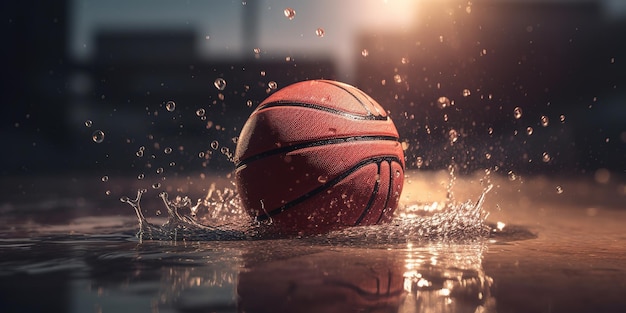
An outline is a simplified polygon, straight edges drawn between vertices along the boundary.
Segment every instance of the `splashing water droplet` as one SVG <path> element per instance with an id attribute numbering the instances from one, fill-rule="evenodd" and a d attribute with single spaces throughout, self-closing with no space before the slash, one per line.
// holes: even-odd
<path id="1" fill-rule="evenodd" d="M 217 140 L 213 140 L 215 141 L 212 141 L 210 145 L 212 149 L 217 150 L 219 146 L 219 142 Z"/>
<path id="2" fill-rule="evenodd" d="M 160 168 L 157 168 L 156 173 L 158 174 L 162 174 L 164 170 L 162 167 L 158 167 Z"/>
<path id="3" fill-rule="evenodd" d="M 152 188 L 155 189 L 159 189 L 161 186 L 161 184 L 157 182 L 157 183 L 152 184 Z"/>
<path id="4" fill-rule="evenodd" d="M 533 134 L 533 128 L 529 126 L 530 127 L 527 127 L 526 131 L 529 136 Z"/>
<path id="5" fill-rule="evenodd" d="M 252 100 L 248 100 L 247 99 L 246 104 L 248 107 L 252 107 L 253 103 L 253 101 Z"/>
<path id="6" fill-rule="evenodd" d="M 164 149 L 164 153 L 167 154 L 171 154 L 172 150 L 172 149 L 171 147 L 167 147 Z"/>
<path id="7" fill-rule="evenodd" d="M 493 129 L 494 128 L 490 127 L 488 129 L 488 134 L 491 135 L 493 134 Z"/>
<path id="8" fill-rule="evenodd" d="M 176 103 L 175 102 L 170 100 L 171 101 L 167 101 L 165 106 L 167 111 L 172 112 L 174 111 L 176 107 Z"/>
<path id="9" fill-rule="evenodd" d="M 563 186 L 558 185 L 557 184 L 556 189 L 557 194 L 562 194 L 564 191 L 562 187 Z"/>
<path id="10" fill-rule="evenodd" d="M 509 171 L 508 173 L 508 177 L 510 181 L 514 181 L 517 180 L 518 176 L 513 171 Z"/>
<path id="11" fill-rule="evenodd" d="M 515 120 L 516 119 L 520 119 L 522 116 L 522 109 L 519 107 L 515 107 L 513 112 Z"/>
<path id="12" fill-rule="evenodd" d="M 393 78 L 394 78 L 394 82 L 398 84 L 402 82 L 402 78 L 399 74 L 395 74 Z"/>
<path id="13" fill-rule="evenodd" d="M 290 20 L 292 20 L 294 19 L 296 15 L 296 11 L 292 8 L 288 7 L 286 8 L 285 8 L 283 12 L 285 16 L 286 17 Z"/>
<path id="14" fill-rule="evenodd" d="M 141 175 L 140 173 L 137 177 L 138 180 L 143 180 L 145 176 L 142 172 Z"/>
<path id="15" fill-rule="evenodd" d="M 200 117 L 204 116 L 206 112 L 205 113 L 205 109 L 201 108 L 200 108 L 196 110 L 196 114 L 199 118 Z"/>
<path id="16" fill-rule="evenodd" d="M 560 115 L 560 117 L 559 118 L 561 123 L 564 123 L 565 121 L 565 115 Z"/>
<path id="17" fill-rule="evenodd" d="M 458 133 L 455 129 L 451 129 L 448 134 L 449 136 L 450 143 L 453 144 L 458 140 Z"/>
<path id="18" fill-rule="evenodd" d="M 101 179 L 102 182 L 107 182 L 109 179 L 109 177 L 105 175 L 105 177 L 104 175 Z"/>
<path id="19" fill-rule="evenodd" d="M 543 152 L 542 159 L 543 162 L 546 163 L 550 161 L 551 160 L 551 156 L 546 152 Z"/>
<path id="20" fill-rule="evenodd" d="M 491 158 L 491 154 L 490 153 L 486 153 L 485 155 L 486 159 L 490 159 Z"/>
<path id="21" fill-rule="evenodd" d="M 328 181 L 328 177 L 323 175 L 322 175 L 317 178 L 318 182 L 322 183 L 322 184 L 327 182 Z"/>
<path id="22" fill-rule="evenodd" d="M 316 36 L 321 37 L 319 38 L 324 37 L 325 33 L 325 30 L 322 28 L 317 28 L 315 32 Z"/>
<path id="23" fill-rule="evenodd" d="M 437 104 L 440 109 L 443 109 L 448 107 L 452 104 L 451 103 L 450 99 L 444 96 L 442 96 L 437 99 Z"/>
<path id="24" fill-rule="evenodd" d="M 204 151 L 200 151 L 198 154 L 199 159 L 200 158 L 204 158 L 205 156 L 205 152 Z"/>
<path id="25" fill-rule="evenodd" d="M 361 54 L 363 57 L 367 57 L 369 55 L 369 51 L 367 49 L 363 49 L 361 52 Z"/>
<path id="26" fill-rule="evenodd" d="M 224 90 L 226 86 L 226 81 L 222 78 L 216 78 L 214 82 L 214 87 L 221 91 L 222 90 Z"/>
<path id="27" fill-rule="evenodd" d="M 260 48 L 254 48 L 253 51 L 255 54 L 260 54 L 261 51 Z"/>
<path id="28" fill-rule="evenodd" d="M 462 94 L 463 97 L 467 97 L 471 95 L 471 91 L 468 89 L 463 89 Z"/>
<path id="29" fill-rule="evenodd" d="M 87 127 L 91 127 L 93 124 L 94 123 L 90 120 L 86 120 L 84 123 L 85 126 Z"/>
<path id="30" fill-rule="evenodd" d="M 104 132 L 100 130 L 97 130 L 92 133 L 92 140 L 96 143 L 102 143 L 104 139 L 105 135 L 105 133 Z"/>
<path id="31" fill-rule="evenodd" d="M 277 89 L 277 83 L 275 81 L 271 81 L 268 83 L 268 87 L 273 90 Z"/>
<path id="32" fill-rule="evenodd" d="M 546 127 L 549 125 L 549 118 L 547 116 L 543 115 L 542 115 L 540 119 L 541 121 L 541 126 Z"/>
<path id="33" fill-rule="evenodd" d="M 422 157 L 417 157 L 416 160 L 416 165 L 419 169 L 420 168 L 423 166 L 424 162 Z"/>

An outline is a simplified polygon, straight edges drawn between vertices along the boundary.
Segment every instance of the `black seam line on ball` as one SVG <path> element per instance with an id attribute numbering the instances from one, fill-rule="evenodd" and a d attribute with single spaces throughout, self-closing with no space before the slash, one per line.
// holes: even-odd
<path id="1" fill-rule="evenodd" d="M 271 217 L 283 212 L 297 205 L 335 185 L 342 180 L 359 169 L 367 165 L 374 163 L 379 163 L 384 161 L 391 162 L 397 162 L 398 164 L 402 164 L 400 160 L 397 156 L 379 156 L 366 159 L 361 161 L 351 168 L 347 170 L 340 175 L 305 194 L 279 207 L 260 215 L 256 216 L 256 221 L 262 221 L 267 220 Z"/>
<path id="2" fill-rule="evenodd" d="M 381 221 L 389 203 L 394 184 L 393 167 L 391 162 L 387 162 L 389 163 L 389 175 L 390 179 L 389 180 L 389 184 L 386 198 L 385 203 L 382 210 L 380 215 L 375 224 L 379 224 Z"/>
<path id="3" fill-rule="evenodd" d="M 375 183 L 371 194 L 367 204 L 363 211 L 359 217 L 356 221 L 354 226 L 355 226 L 359 225 L 371 209 L 373 205 L 380 186 L 381 172 L 381 163 L 384 161 L 376 162 L 377 166 L 377 172 L 378 178 Z"/>
<path id="4" fill-rule="evenodd" d="M 320 82 L 329 84 L 334 86 L 343 90 L 349 94 L 358 101 L 361 105 L 370 115 L 374 115 L 375 116 L 363 102 L 354 94 L 349 90 L 344 87 L 338 83 L 333 81 L 325 80 L 320 80 Z M 365 94 L 361 90 L 354 88 L 358 91 L 363 95 Z M 374 107 L 373 103 L 371 107 Z M 365 97 L 366 99 L 369 97 Z M 371 101 L 367 100 L 371 103 Z"/>
<path id="5" fill-rule="evenodd" d="M 315 104 L 299 102 L 294 102 L 290 101 L 280 100 L 281 101 L 270 102 L 266 104 L 255 112 L 256 113 L 260 112 L 266 109 L 274 107 L 302 107 L 326 112 L 357 120 L 377 120 L 384 121 L 388 120 L 388 116 L 376 115 L 371 114 L 365 115 L 354 114 L 339 110 Z"/>
<path id="6" fill-rule="evenodd" d="M 278 148 L 260 153 L 239 161 L 235 166 L 235 170 L 247 164 L 260 159 L 274 155 L 286 153 L 301 149 L 319 146 L 337 144 L 358 141 L 391 141 L 398 142 L 399 138 L 391 136 L 352 136 L 348 137 L 332 138 L 327 139 L 301 143 Z"/>

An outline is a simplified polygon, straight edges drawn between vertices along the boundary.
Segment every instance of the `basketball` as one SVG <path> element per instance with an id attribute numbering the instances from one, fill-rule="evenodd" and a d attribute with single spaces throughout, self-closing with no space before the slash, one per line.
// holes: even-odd
<path id="1" fill-rule="evenodd" d="M 386 112 L 377 102 L 360 90 L 347 84 L 328 80 L 311 80 L 293 84 L 277 91 L 262 102 L 252 113 L 242 128 L 237 144 L 235 155 L 235 178 L 238 192 L 245 210 L 258 221 L 267 221 L 272 233 L 284 235 L 297 235 L 318 234 L 353 226 L 372 225 L 389 222 L 398 203 L 404 180 L 404 156 L 395 125 Z"/>

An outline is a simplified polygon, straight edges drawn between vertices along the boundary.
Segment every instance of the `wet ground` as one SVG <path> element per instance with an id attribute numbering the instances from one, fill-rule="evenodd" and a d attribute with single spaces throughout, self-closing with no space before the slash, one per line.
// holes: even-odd
<path id="1" fill-rule="evenodd" d="M 81 178 L 59 178 L 55 185 L 44 179 L 34 181 L 2 180 L 4 190 L 0 228 L 0 312 L 447 312 L 626 312 L 626 292 L 626 196 L 624 181 L 612 176 L 606 184 L 587 178 L 511 177 L 494 175 L 486 178 L 481 174 L 456 178 L 453 188 L 455 199 L 462 201 L 478 198 L 487 179 L 495 186 L 484 202 L 490 235 L 486 237 L 421 239 L 416 237 L 390 240 L 368 238 L 365 230 L 356 230 L 357 236 L 338 235 L 276 240 L 193 241 L 158 241 L 137 239 L 137 220 L 131 208 L 119 201 L 118 189 L 132 197 L 136 189 L 134 181 L 115 185 L 110 196 L 105 196 L 101 182 L 92 185 Z M 445 172 L 409 172 L 403 196 L 403 203 L 445 201 L 449 177 Z M 188 183 L 181 179 L 179 193 L 202 197 L 204 182 Z M 155 191 L 149 191 L 145 205 L 148 218 L 156 224 L 164 220 L 152 217 L 159 204 Z"/>

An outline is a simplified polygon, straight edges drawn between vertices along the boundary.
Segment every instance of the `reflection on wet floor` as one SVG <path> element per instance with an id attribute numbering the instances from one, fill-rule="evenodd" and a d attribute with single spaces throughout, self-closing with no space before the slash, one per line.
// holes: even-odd
<path id="1" fill-rule="evenodd" d="M 626 213 L 623 209 L 619 185 L 575 180 L 556 181 L 543 177 L 524 177 L 514 181 L 498 176 L 489 178 L 495 188 L 486 195 L 483 205 L 489 216 L 484 226 L 489 232 L 484 236 L 437 236 L 421 241 L 419 236 L 399 238 L 391 226 L 342 232 L 307 238 L 268 240 L 202 241 L 192 240 L 138 240 L 137 221 L 130 208 L 116 200 L 124 215 L 59 216 L 48 220 L 44 216 L 64 211 L 53 209 L 33 219 L 30 213 L 6 212 L 0 228 L 0 311 L 118 312 L 123 311 L 148 312 L 350 312 L 623 312 L 626 306 L 622 298 L 626 290 L 626 238 L 622 231 Z M 410 172 L 408 177 L 420 177 L 407 184 L 405 204 L 414 199 L 423 199 L 423 204 L 409 207 L 422 209 L 415 216 L 424 219 L 436 217 L 437 211 L 448 196 L 449 173 Z M 454 197 L 475 204 L 481 192 L 483 175 L 456 178 Z M 164 203 L 147 205 L 144 212 L 153 225 L 161 225 L 167 220 L 152 213 Z M 35 293 L 39 301 L 31 301 Z"/>

